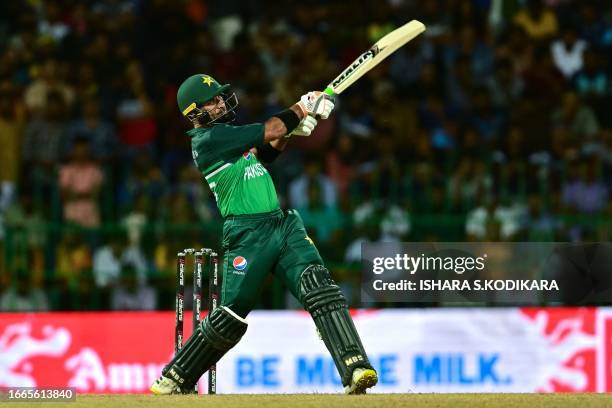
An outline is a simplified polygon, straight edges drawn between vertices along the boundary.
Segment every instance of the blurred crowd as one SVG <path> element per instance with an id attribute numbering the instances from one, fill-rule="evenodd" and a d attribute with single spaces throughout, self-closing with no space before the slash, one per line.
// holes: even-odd
<path id="1" fill-rule="evenodd" d="M 292 1 L 221 0 L 31 0 L 0 2 L 0 310 L 93 309 L 152 309 L 173 307 L 175 253 L 184 247 L 219 246 L 220 220 L 213 199 L 191 160 L 190 139 L 183 134 L 189 126 L 176 107 L 176 91 L 183 79 L 194 73 L 206 73 L 232 86 L 240 102 L 238 123 L 258 122 L 296 101 L 304 91 L 321 89 L 365 49 L 398 26 L 416 17 L 427 25 L 427 31 L 368 74 L 338 99 L 336 112 L 308 138 L 293 138 L 289 148 L 270 168 L 284 207 L 298 208 L 311 235 L 354 305 L 359 304 L 359 262 L 362 241 L 517 241 L 609 241 L 611 223 L 612 107 L 612 9 L 607 2 L 583 0 L 445 0 Z M 284 307 L 285 295 L 273 282 L 261 307 Z"/>

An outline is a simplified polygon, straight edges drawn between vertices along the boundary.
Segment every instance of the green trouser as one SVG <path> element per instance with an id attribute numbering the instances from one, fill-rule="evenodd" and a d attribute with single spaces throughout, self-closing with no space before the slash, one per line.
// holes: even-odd
<path id="1" fill-rule="evenodd" d="M 296 210 L 277 210 L 269 213 L 226 217 L 223 228 L 223 242 L 224 260 L 221 305 L 227 306 L 241 317 L 245 317 L 256 305 L 264 282 L 270 272 L 274 273 L 288 288 L 299 301 L 301 273 L 310 265 L 324 265 L 319 253 L 307 234 L 301 218 Z"/>

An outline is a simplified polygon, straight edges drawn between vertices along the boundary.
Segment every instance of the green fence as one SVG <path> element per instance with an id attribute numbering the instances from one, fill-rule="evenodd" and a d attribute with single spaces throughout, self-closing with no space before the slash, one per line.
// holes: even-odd
<path id="1" fill-rule="evenodd" d="M 71 310 L 104 309 L 109 307 L 109 298 L 112 287 L 101 288 L 96 286 L 93 264 L 93 260 L 97 250 L 111 243 L 119 248 L 119 253 L 124 251 L 132 245 L 138 248 L 145 262 L 146 281 L 157 291 L 159 309 L 168 309 L 174 306 L 174 281 L 176 254 L 181 249 L 191 247 L 213 247 L 221 251 L 220 244 L 222 225 L 220 219 L 205 223 L 181 224 L 150 223 L 135 231 L 126 230 L 122 224 L 104 224 L 103 228 L 87 229 L 59 223 L 30 222 L 19 225 L 5 225 L 0 254 L 1 290 L 24 280 L 28 287 L 42 289 L 49 298 L 50 307 L 55 310 Z M 359 231 L 351 226 L 342 230 L 333 242 L 317 245 L 338 282 L 343 286 L 351 305 L 359 305 L 360 266 L 358 262 L 350 263 L 343 262 L 346 247 L 357 237 Z M 465 239 L 465 216 L 457 215 L 425 214 L 411 217 L 412 229 L 406 240 L 415 241 L 425 240 L 460 241 Z M 576 216 L 561 218 L 566 229 L 582 228 L 596 231 L 595 238 L 599 241 L 609 240 L 609 233 L 612 229 L 612 219 L 607 217 Z M 268 308 L 284 308 L 287 302 L 286 291 L 272 276 L 264 289 L 259 307 Z M 555 240 L 550 236 L 538 241 Z"/>

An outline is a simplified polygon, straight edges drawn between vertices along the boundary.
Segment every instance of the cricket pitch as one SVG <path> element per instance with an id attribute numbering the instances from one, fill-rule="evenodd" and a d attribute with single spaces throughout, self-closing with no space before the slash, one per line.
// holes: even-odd
<path id="1" fill-rule="evenodd" d="M 35 403 L 36 407 L 44 407 L 95 408 L 126 407 L 155 408 L 169 407 L 178 408 L 211 407 L 242 408 L 255 406 L 285 408 L 289 407 L 308 408 L 317 408 L 333 406 L 350 408 L 357 407 L 371 408 L 380 407 L 447 408 L 505 407 L 510 408 L 555 408 L 572 407 L 587 408 L 612 407 L 612 394 L 377 394 L 358 396 L 350 396 L 331 394 L 258 394 L 256 395 L 190 395 L 168 396 L 136 395 L 87 395 L 77 396 L 76 402 L 59 403 L 55 402 Z M 24 403 L 3 403 L 1 408 L 7 408 L 13 406 L 23 408 Z"/>

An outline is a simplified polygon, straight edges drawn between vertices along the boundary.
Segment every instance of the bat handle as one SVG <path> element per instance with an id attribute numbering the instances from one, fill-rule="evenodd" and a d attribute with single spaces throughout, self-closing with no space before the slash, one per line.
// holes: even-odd
<path id="1" fill-rule="evenodd" d="M 325 94 L 331 97 L 332 98 L 327 98 L 332 100 L 335 98 L 333 98 L 335 94 L 334 90 L 330 87 L 332 86 L 327 86 L 323 92 Z M 314 116 L 316 115 L 308 114 L 311 116 L 317 118 L 315 119 L 320 119 L 320 116 L 318 115 Z"/>
<path id="2" fill-rule="evenodd" d="M 328 95 L 330 96 L 334 96 L 335 94 L 334 90 L 329 86 L 323 91 L 323 92 Z"/>

